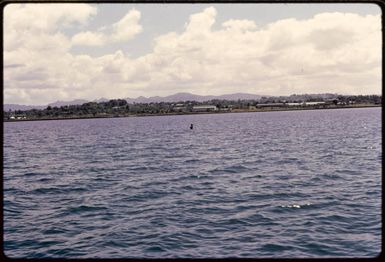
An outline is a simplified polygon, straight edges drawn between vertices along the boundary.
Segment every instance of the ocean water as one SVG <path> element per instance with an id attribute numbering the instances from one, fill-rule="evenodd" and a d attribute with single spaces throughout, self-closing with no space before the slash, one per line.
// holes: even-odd
<path id="1" fill-rule="evenodd" d="M 381 171 L 382 148 L 380 108 L 317 110 L 292 112 L 234 113 L 223 114 L 160 116 L 56 121 L 14 122 L 4 123 L 3 166 L 4 206 L 4 252 L 8 257 L 23 258 L 64 257 L 69 258 L 206 258 L 239 257 L 307 258 L 312 257 L 373 257 L 379 255 L 381 248 Z M 192 122 L 195 129 L 189 129 Z"/>

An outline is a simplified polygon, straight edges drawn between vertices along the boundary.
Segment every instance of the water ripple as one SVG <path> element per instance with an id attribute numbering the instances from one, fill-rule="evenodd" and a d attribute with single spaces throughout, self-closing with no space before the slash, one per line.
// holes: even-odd
<path id="1" fill-rule="evenodd" d="M 347 109 L 288 112 L 150 117 L 4 123 L 4 249 L 7 256 L 14 258 L 226 258 L 268 257 L 280 258 L 323 257 L 374 257 L 381 251 L 381 109 Z M 194 122 L 194 131 L 187 129 Z"/>

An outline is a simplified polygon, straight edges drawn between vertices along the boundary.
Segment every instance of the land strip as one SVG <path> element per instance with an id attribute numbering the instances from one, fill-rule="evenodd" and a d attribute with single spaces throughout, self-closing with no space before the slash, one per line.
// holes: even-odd
<path id="1" fill-rule="evenodd" d="M 213 114 L 242 113 L 246 113 L 288 111 L 318 110 L 333 109 L 363 108 L 376 107 L 381 107 L 381 104 L 365 103 L 361 104 L 342 104 L 344 105 L 332 104 L 326 105 L 322 104 L 295 106 L 290 106 L 278 104 L 279 105 L 257 106 L 252 106 L 247 108 L 227 109 L 226 107 L 224 111 L 217 108 L 206 106 L 207 108 L 204 112 L 203 109 L 195 111 L 177 111 L 146 113 L 132 113 L 128 112 L 120 113 L 109 113 L 93 114 L 71 115 L 43 116 L 33 116 L 27 117 L 24 115 L 15 116 L 12 118 L 9 116 L 3 118 L 3 122 L 37 121 L 56 120 L 92 119 L 105 118 L 130 117 L 162 116 L 181 115 Z"/>

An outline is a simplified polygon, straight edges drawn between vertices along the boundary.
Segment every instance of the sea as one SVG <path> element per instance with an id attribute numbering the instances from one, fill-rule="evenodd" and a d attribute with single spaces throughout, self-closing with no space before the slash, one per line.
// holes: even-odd
<path id="1" fill-rule="evenodd" d="M 3 138 L 3 226 L 4 234 L 3 249 L 6 256 L 12 258 L 308 258 L 377 257 L 381 251 L 381 184 L 382 164 L 381 108 L 346 109 L 158 116 L 94 119 L 4 122 Z"/>

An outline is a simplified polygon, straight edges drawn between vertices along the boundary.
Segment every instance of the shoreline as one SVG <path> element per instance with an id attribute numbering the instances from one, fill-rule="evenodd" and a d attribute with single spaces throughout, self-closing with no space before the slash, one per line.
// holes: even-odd
<path id="1" fill-rule="evenodd" d="M 42 121 L 65 120 L 93 119 L 118 118 L 137 117 L 160 116 L 186 115 L 218 114 L 239 113 L 255 113 L 266 112 L 289 111 L 296 111 L 319 110 L 344 109 L 361 108 L 369 108 L 382 107 L 382 105 L 368 104 L 370 105 L 359 105 L 355 106 L 349 105 L 341 106 L 325 107 L 323 108 L 319 107 L 315 107 L 287 108 L 289 107 L 281 108 L 257 109 L 253 110 L 245 109 L 237 109 L 230 111 L 220 111 L 214 112 L 216 111 L 204 112 L 178 112 L 158 114 L 132 114 L 122 115 L 88 116 L 65 117 L 51 118 L 27 119 L 3 119 L 3 122 L 14 122 L 37 121 Z"/>

